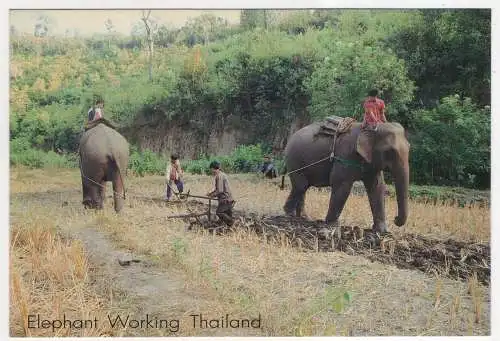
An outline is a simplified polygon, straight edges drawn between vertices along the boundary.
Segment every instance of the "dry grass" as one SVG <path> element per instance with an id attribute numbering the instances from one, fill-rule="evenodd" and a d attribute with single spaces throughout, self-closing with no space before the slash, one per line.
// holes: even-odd
<path id="1" fill-rule="evenodd" d="M 36 323 L 32 322 L 28 323 L 28 318 L 34 319 L 37 314 L 43 319 L 57 320 L 92 319 L 96 318 L 100 319 L 106 314 L 103 310 L 103 304 L 109 305 L 104 299 L 96 294 L 90 284 L 91 270 L 84 250 L 78 241 L 63 240 L 56 232 L 54 221 L 49 217 L 38 216 L 28 212 L 24 217 L 11 224 L 10 267 L 11 289 L 11 320 L 10 332 L 12 336 L 99 336 L 107 333 L 106 328 L 98 325 L 94 328 L 77 329 L 67 328 L 60 328 L 56 323 L 54 328 L 35 328 Z"/>
<path id="2" fill-rule="evenodd" d="M 204 231 L 185 232 L 185 223 L 177 219 L 169 220 L 165 216 L 186 212 L 182 207 L 159 205 L 139 197 L 162 198 L 163 177 L 130 178 L 128 182 L 128 204 L 121 215 L 113 214 L 109 199 L 103 213 L 82 215 L 79 175 L 77 171 L 59 172 L 56 179 L 41 171 L 16 170 L 11 171 L 11 192 L 25 194 L 10 201 L 15 218 L 26 207 L 29 213 L 23 226 L 40 234 L 57 221 L 73 220 L 93 225 L 102 232 L 110 233 L 115 245 L 145 256 L 165 272 L 178 277 L 184 284 L 175 297 L 158 298 L 168 307 L 194 298 L 198 304 L 190 307 L 190 312 L 203 313 L 215 318 L 228 314 L 235 317 L 254 317 L 261 314 L 263 327 L 259 330 L 216 331 L 193 329 L 185 321 L 179 335 L 222 335 L 226 332 L 241 335 L 283 336 L 291 335 L 489 335 L 489 290 L 472 279 L 469 284 L 425 275 L 416 271 L 402 270 L 341 253 L 302 252 L 289 246 L 286 240 L 267 243 L 253 232 L 240 230 L 228 235 L 214 236 Z M 18 335 L 22 335 L 24 310 L 43 309 L 47 316 L 57 316 L 61 312 L 73 311 L 83 317 L 81 300 L 87 300 L 88 311 L 95 310 L 98 299 L 86 290 L 100 290 L 82 285 L 78 292 L 70 278 L 90 278 L 88 264 L 78 259 L 75 244 L 60 240 L 67 254 L 56 262 L 57 272 L 66 274 L 71 269 L 73 275 L 58 275 L 66 281 L 61 284 L 51 273 L 51 266 L 39 267 L 37 276 L 31 275 L 26 257 L 11 264 L 23 281 L 22 294 L 17 294 L 19 285 L 12 285 L 12 296 L 25 297 L 24 303 L 11 306 L 11 317 Z M 405 231 L 469 240 L 489 240 L 489 210 L 485 208 L 462 209 L 455 207 L 437 207 L 411 203 L 411 216 Z M 280 214 L 287 192 L 251 176 L 231 176 L 230 180 L 237 202 L 237 208 L 267 214 Z M 351 196 L 341 217 L 347 224 L 365 226 L 372 222 L 367 198 Z M 313 218 L 323 219 L 328 202 L 328 192 L 311 191 L 306 199 L 308 212 Z M 194 194 L 203 194 L 212 188 L 211 178 L 189 176 L 185 185 Z M 48 277 L 62 291 L 72 292 L 74 296 L 62 295 L 57 310 L 46 293 L 54 290 L 40 291 Z M 41 253 L 34 244 L 20 244 L 16 242 L 11 247 L 13 254 Z M 388 217 L 394 216 L 395 201 L 387 200 Z M 187 321 L 187 310 L 167 309 Z M 38 217 L 49 210 L 52 215 L 49 222 Z M 36 306 L 34 298 L 42 294 L 47 298 Z M 109 301 L 101 300 L 102 310 L 111 309 Z M 121 304 L 120 309 L 125 311 L 138 308 Z M 61 201 L 69 201 L 69 207 L 61 208 Z M 11 229 L 19 229 L 20 222 L 14 222 Z M 44 193 L 49 188 L 59 192 Z M 55 251 L 44 251 L 48 255 Z"/>
<path id="3" fill-rule="evenodd" d="M 392 198 L 386 198 L 386 215 L 389 228 L 394 232 L 402 231 L 409 233 L 417 233 L 422 235 L 476 242 L 487 242 L 490 238 L 490 211 L 488 207 L 479 207 L 479 205 L 464 209 L 452 204 L 438 206 L 410 201 L 410 213 L 407 224 L 400 229 L 391 222 L 396 215 L 397 209 L 396 201 Z M 280 180 L 270 181 L 263 181 L 256 176 L 250 175 L 230 175 L 231 187 L 238 202 L 236 208 L 266 214 L 283 214 L 283 206 L 288 195 L 288 190 L 280 190 L 278 186 Z M 357 225 L 367 227 L 372 225 L 372 216 L 367 196 L 350 195 L 341 216 L 342 223 L 349 225 Z M 329 191 L 310 189 L 306 196 L 306 210 L 311 219 L 325 219 L 329 200 Z M 156 176 L 145 179 L 132 179 L 132 191 L 140 195 L 162 197 L 163 183 L 163 177 Z M 186 179 L 187 189 L 191 189 L 191 193 L 204 194 L 212 187 L 212 178 L 208 176 L 190 176 Z"/>

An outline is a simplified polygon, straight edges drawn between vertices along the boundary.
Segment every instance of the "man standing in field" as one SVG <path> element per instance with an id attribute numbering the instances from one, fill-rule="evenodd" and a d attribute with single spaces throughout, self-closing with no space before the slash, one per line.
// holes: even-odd
<path id="1" fill-rule="evenodd" d="M 172 187 L 174 183 L 179 191 L 179 193 L 183 193 L 183 184 L 182 177 L 183 171 L 180 164 L 179 157 L 177 154 L 172 154 L 170 163 L 167 165 L 166 174 L 166 200 L 170 202 L 172 195 Z"/>
<path id="2" fill-rule="evenodd" d="M 267 178 L 272 179 L 277 177 L 277 171 L 274 165 L 270 156 L 269 155 L 265 155 L 263 164 L 261 167 L 260 172 Z"/>
<path id="3" fill-rule="evenodd" d="M 218 206 L 216 210 L 216 214 L 220 220 L 226 224 L 226 225 L 231 226 L 234 224 L 234 220 L 232 216 L 232 211 L 235 201 L 233 200 L 228 180 L 227 175 L 221 171 L 220 167 L 220 163 L 217 161 L 212 161 L 209 166 L 214 176 L 215 187 L 214 191 L 207 193 L 207 197 L 216 197 L 218 200 Z"/>
<path id="4" fill-rule="evenodd" d="M 363 122 L 361 128 L 363 129 L 367 128 L 375 131 L 379 123 L 387 122 L 385 114 L 385 104 L 383 100 L 378 97 L 379 93 L 377 89 L 369 90 L 368 96 L 365 100 L 363 104 L 364 112 L 364 117 Z"/>

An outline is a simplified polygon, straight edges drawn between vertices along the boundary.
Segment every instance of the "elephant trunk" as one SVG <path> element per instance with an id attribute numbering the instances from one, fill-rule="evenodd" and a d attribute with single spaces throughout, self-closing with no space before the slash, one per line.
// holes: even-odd
<path id="1" fill-rule="evenodd" d="M 409 168 L 407 161 L 395 167 L 394 171 L 396 194 L 398 206 L 398 214 L 395 218 L 394 222 L 398 227 L 402 226 L 406 223 L 408 214 L 408 201 L 409 179 Z"/>

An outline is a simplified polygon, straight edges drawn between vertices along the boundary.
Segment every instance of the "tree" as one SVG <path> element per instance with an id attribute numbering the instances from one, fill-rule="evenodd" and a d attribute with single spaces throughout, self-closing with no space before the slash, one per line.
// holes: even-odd
<path id="1" fill-rule="evenodd" d="M 141 19 L 144 23 L 146 31 L 146 38 L 148 47 L 149 55 L 149 78 L 151 82 L 152 80 L 153 57 L 154 42 L 154 38 L 153 35 L 157 28 L 157 24 L 151 19 L 150 18 L 151 14 L 151 10 L 143 10 L 142 13 L 142 17 Z"/>
<path id="2" fill-rule="evenodd" d="M 44 37 L 48 35 L 51 27 L 53 24 L 52 20 L 47 16 L 46 15 L 42 15 L 37 18 L 37 20 L 34 29 L 34 36 L 37 37 Z"/>
<path id="3" fill-rule="evenodd" d="M 17 48 L 18 48 L 19 44 L 18 34 L 19 35 L 17 28 L 13 25 L 10 25 L 10 37 L 12 44 L 13 48 L 10 49 L 10 55 L 12 58 L 14 47 Z"/>
<path id="4" fill-rule="evenodd" d="M 227 21 L 210 13 L 206 13 L 196 17 L 188 20 L 186 27 L 190 35 L 194 35 L 194 39 L 198 42 L 203 42 L 204 46 L 215 40 L 218 33 L 220 33 L 228 27 Z"/>
<path id="5" fill-rule="evenodd" d="M 406 61 L 411 78 L 415 80 L 418 88 L 417 97 L 421 104 L 415 103 L 415 106 L 433 107 L 437 105 L 440 99 L 454 93 L 471 98 L 482 105 L 490 105 L 491 57 L 491 9 L 475 9 L 443 10 L 430 9 L 415 12 L 414 17 L 421 18 L 412 25 L 396 32 L 387 38 L 386 44 L 396 52 L 398 56 Z"/>
<path id="6" fill-rule="evenodd" d="M 105 26 L 108 33 L 109 34 L 113 33 L 115 27 L 111 20 L 111 19 L 108 18 L 105 22 Z"/>
<path id="7" fill-rule="evenodd" d="M 108 48 L 111 48 L 111 44 L 112 34 L 114 32 L 114 28 L 115 28 L 111 20 L 111 19 L 108 18 L 105 22 L 104 24 L 108 34 Z"/>
<path id="8" fill-rule="evenodd" d="M 18 31 L 16 27 L 14 25 L 10 25 L 10 36 L 12 37 L 16 37 L 18 35 Z"/>
<path id="9" fill-rule="evenodd" d="M 38 18 L 34 28 L 34 36 L 37 37 L 37 56 L 36 61 L 38 66 L 40 62 L 40 57 L 42 53 L 42 48 L 40 38 L 48 36 L 50 27 L 52 23 L 52 21 L 49 17 L 45 15 L 42 15 L 38 17 Z"/>
<path id="10" fill-rule="evenodd" d="M 160 25 L 155 35 L 155 45 L 158 46 L 165 47 L 169 47 L 170 45 L 175 43 L 176 39 L 177 36 L 180 30 L 178 29 L 170 29 L 165 25 Z"/>
<path id="11" fill-rule="evenodd" d="M 490 136 L 491 112 L 489 107 L 481 108 L 473 103 L 470 98 L 462 98 L 458 95 L 454 95 L 443 98 L 438 106 L 431 110 L 420 110 L 416 116 L 417 131 L 410 140 L 412 147 L 412 154 L 411 167 L 413 180 L 420 183 L 436 183 L 442 185 L 452 185 L 473 186 L 488 189 L 491 172 L 491 141 Z"/>
<path id="12" fill-rule="evenodd" d="M 251 30 L 259 27 L 266 29 L 268 28 L 271 18 L 271 13 L 268 12 L 270 11 L 264 10 L 251 9 L 241 10 L 240 20 L 240 24 L 243 28 Z"/>
<path id="13" fill-rule="evenodd" d="M 337 41 L 323 61 L 319 62 L 309 78 L 304 84 L 310 93 L 311 99 L 310 112 L 314 118 L 321 118 L 333 114 L 340 116 L 357 116 L 357 119 L 362 119 L 362 109 L 361 103 L 369 89 L 376 87 L 382 91 L 382 97 L 386 102 L 388 109 L 388 120 L 397 121 L 407 128 L 412 122 L 412 113 L 406 110 L 406 105 L 413 99 L 414 85 L 409 78 L 403 61 L 396 57 L 392 51 L 377 47 L 364 46 L 361 42 L 354 43 L 350 42 Z"/>

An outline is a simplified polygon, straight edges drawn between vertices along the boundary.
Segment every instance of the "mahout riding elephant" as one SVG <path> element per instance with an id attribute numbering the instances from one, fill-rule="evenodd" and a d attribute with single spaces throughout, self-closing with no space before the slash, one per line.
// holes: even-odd
<path id="1" fill-rule="evenodd" d="M 336 138 L 331 134 L 324 133 L 325 122 L 315 122 L 304 127 L 293 134 L 286 145 L 285 152 L 285 166 L 291 181 L 291 191 L 284 206 L 286 215 L 305 216 L 304 205 L 306 191 L 310 187 L 331 187 L 331 193 L 329 206 L 325 221 L 329 226 L 338 226 L 338 220 L 347 199 L 350 194 L 354 181 L 362 180 L 366 189 L 373 217 L 373 224 L 372 229 L 377 232 L 387 232 L 387 227 L 385 215 L 385 186 L 382 170 L 389 170 L 394 178 L 398 208 L 398 213 L 393 222 L 398 226 L 403 226 L 406 222 L 408 214 L 409 158 L 409 144 L 405 136 L 404 128 L 398 123 L 391 122 L 379 124 L 376 131 L 369 131 L 361 130 L 360 123 L 353 122 L 345 132 L 338 134 Z M 332 147 L 335 142 L 333 161 L 331 157 Z M 284 186 L 284 174 L 281 185 Z"/>
<path id="2" fill-rule="evenodd" d="M 105 196 L 105 183 L 111 181 L 113 186 L 114 208 L 117 213 L 121 211 L 123 207 L 125 196 L 125 181 L 127 167 L 129 160 L 129 146 L 128 142 L 122 135 L 103 119 L 101 119 L 87 126 L 85 131 L 80 138 L 79 152 L 83 194 L 83 205 L 87 208 L 91 208 L 102 209 Z"/>

